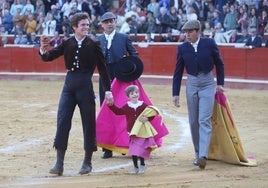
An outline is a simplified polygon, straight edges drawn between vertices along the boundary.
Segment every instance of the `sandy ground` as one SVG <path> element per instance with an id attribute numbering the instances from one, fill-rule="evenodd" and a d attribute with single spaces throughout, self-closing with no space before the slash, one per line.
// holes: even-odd
<path id="1" fill-rule="evenodd" d="M 100 188 L 125 187 L 183 188 L 192 187 L 203 187 L 207 188 L 214 187 L 227 188 L 231 187 L 246 188 L 261 188 L 268 187 L 268 113 L 267 109 L 268 103 L 268 90 L 226 89 L 226 94 L 229 100 L 236 124 L 246 155 L 257 157 L 258 167 L 248 167 L 228 164 L 220 161 L 208 161 L 207 168 L 202 171 L 192 165 L 193 159 L 193 150 L 187 120 L 187 113 L 183 86 L 181 108 L 174 108 L 171 102 L 171 84 L 159 85 L 143 84 L 144 89 L 155 105 L 163 111 L 165 122 L 171 134 L 165 137 L 163 146 L 152 153 L 151 159 L 146 161 L 148 167 L 146 173 L 142 175 L 129 175 L 132 166 L 131 157 L 116 154 L 110 159 L 101 159 L 101 148 L 93 155 L 93 172 L 89 175 L 77 175 L 83 159 L 82 138 L 82 131 L 78 109 L 76 109 L 73 121 L 73 126 L 70 134 L 69 145 L 65 160 L 65 170 L 63 176 L 59 177 L 50 175 L 48 171 L 54 164 L 56 154 L 52 147 L 56 126 L 56 115 L 59 95 L 62 87 L 62 81 L 14 81 L 0 80 L 0 103 L 1 107 L 0 120 L 1 133 L 0 152 L 0 187 L 37 188 L 51 188 L 62 187 L 67 188 L 80 187 L 96 187 Z M 96 91 L 98 87 L 96 82 L 94 86 Z M 99 105 L 97 100 L 97 111 Z"/>

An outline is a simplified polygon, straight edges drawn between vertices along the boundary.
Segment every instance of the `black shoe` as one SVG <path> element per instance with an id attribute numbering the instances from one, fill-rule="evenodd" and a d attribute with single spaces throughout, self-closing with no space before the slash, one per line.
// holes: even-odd
<path id="1" fill-rule="evenodd" d="M 79 172 L 80 175 L 81 173 L 81 175 L 90 173 L 92 171 L 92 167 L 91 164 L 86 164 L 84 162 Z"/>
<path id="2" fill-rule="evenodd" d="M 50 175 L 51 174 L 55 174 L 59 176 L 62 176 L 63 172 L 63 165 L 61 165 L 55 164 L 55 166 L 49 170 Z"/>
<path id="3" fill-rule="evenodd" d="M 111 158 L 113 155 L 112 151 L 104 151 L 102 156 L 100 157 L 104 159 Z"/>
<path id="4" fill-rule="evenodd" d="M 195 158 L 193 164 L 193 165 L 198 166 L 199 166 L 198 159 L 199 158 Z"/>
<path id="5" fill-rule="evenodd" d="M 199 168 L 203 170 L 204 169 L 205 169 L 207 161 L 208 160 L 204 157 L 202 157 L 198 159 Z"/>

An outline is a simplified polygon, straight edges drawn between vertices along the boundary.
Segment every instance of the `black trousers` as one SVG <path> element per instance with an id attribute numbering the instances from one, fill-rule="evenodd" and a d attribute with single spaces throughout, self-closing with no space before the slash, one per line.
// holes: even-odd
<path id="1" fill-rule="evenodd" d="M 60 148 L 66 150 L 68 145 L 69 133 L 71 129 L 73 115 L 76 105 L 78 105 L 80 112 L 82 123 L 84 142 L 84 150 L 88 152 L 97 151 L 96 134 L 96 112 L 95 99 L 91 77 L 92 79 L 92 73 L 88 72 L 78 72 L 68 71 L 66 76 L 65 81 L 61 95 L 58 108 L 57 121 L 57 129 L 55 138 L 54 143 L 54 148 Z"/>

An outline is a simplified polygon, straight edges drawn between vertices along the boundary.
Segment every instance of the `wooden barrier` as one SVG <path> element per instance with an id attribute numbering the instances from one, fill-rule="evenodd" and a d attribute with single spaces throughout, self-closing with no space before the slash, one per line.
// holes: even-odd
<path id="1" fill-rule="evenodd" d="M 236 48 L 231 45 L 227 46 L 219 45 L 220 50 L 225 64 L 225 71 L 226 77 L 233 78 L 268 80 L 268 57 L 267 59 L 268 48 L 246 49 Z M 60 73 L 65 72 L 65 69 L 62 56 L 50 63 L 42 62 L 38 54 L 38 48 L 23 46 L 16 46 L 14 47 L 0 47 L 0 72 L 53 72 Z M 134 43 L 139 53 L 139 57 L 144 61 L 144 75 L 163 75 L 172 76 L 176 61 L 177 43 Z"/>

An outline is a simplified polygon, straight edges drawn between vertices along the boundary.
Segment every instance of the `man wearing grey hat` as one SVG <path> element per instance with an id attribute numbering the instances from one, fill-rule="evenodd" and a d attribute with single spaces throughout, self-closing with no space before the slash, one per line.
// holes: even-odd
<path id="1" fill-rule="evenodd" d="M 249 36 L 245 44 L 245 47 L 250 49 L 254 48 L 258 48 L 262 47 L 262 38 L 258 35 L 257 34 L 257 30 L 256 28 L 253 28 L 249 29 L 250 38 Z"/>
<path id="2" fill-rule="evenodd" d="M 173 80 L 173 86 L 172 90 L 173 96 L 173 102 L 176 107 L 180 107 L 179 97 L 182 78 L 185 68 L 187 73 L 186 92 L 188 115 L 190 127 L 195 154 L 194 165 L 198 165 L 200 169 L 205 169 L 207 161 L 212 129 L 211 119 L 213 111 L 215 91 L 213 69 L 215 65 L 216 69 L 217 82 L 216 91 L 219 92 L 223 92 L 224 78 L 224 65 L 218 48 L 214 40 L 210 38 L 205 38 L 201 37 L 201 26 L 199 20 L 192 20 L 185 23 L 182 29 L 184 31 L 187 41 L 178 46 L 176 66 L 174 71 Z"/>
<path id="3" fill-rule="evenodd" d="M 127 34 L 120 33 L 116 31 L 116 15 L 111 12 L 106 12 L 106 13 L 102 15 L 100 19 L 101 25 L 104 30 L 104 33 L 98 37 L 105 59 L 108 70 L 110 75 L 111 81 L 111 83 L 115 76 L 114 74 L 115 64 L 117 62 L 125 56 L 130 55 L 138 56 L 138 53 L 134 47 L 131 40 Z M 110 150 L 103 148 L 103 153 L 102 158 L 106 159 L 112 157 L 113 153 Z M 99 91 L 100 99 L 100 103 L 101 105 L 104 99 L 104 90 L 103 92 L 101 81 L 100 83 Z"/>

